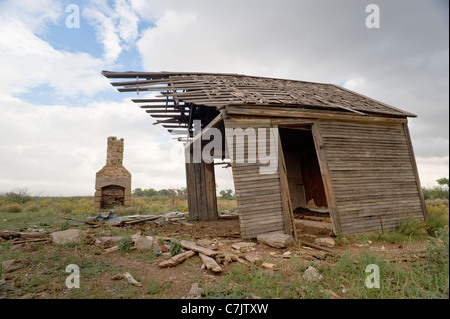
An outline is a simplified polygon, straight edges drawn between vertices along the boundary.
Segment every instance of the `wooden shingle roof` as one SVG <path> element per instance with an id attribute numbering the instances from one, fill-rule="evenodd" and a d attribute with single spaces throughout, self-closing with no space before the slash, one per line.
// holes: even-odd
<path id="1" fill-rule="evenodd" d="M 132 99 L 153 116 L 157 119 L 157 123 L 163 123 L 165 127 L 173 129 L 178 125 L 189 126 L 189 115 L 195 105 L 217 108 L 235 105 L 244 105 L 296 107 L 320 110 L 329 110 L 355 113 L 362 115 L 373 115 L 391 117 L 415 117 L 415 115 L 333 84 L 328 84 L 270 78 L 250 76 L 236 74 L 177 72 L 119 72 L 103 71 L 102 74 L 106 77 L 114 80 L 110 83 L 121 92 L 138 92 L 155 91 L 161 93 L 153 99 Z M 124 79 L 119 82 L 115 79 Z"/>

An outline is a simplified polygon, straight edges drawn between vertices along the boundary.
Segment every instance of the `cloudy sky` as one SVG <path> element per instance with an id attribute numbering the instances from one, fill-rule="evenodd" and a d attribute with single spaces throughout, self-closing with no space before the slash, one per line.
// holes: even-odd
<path id="1" fill-rule="evenodd" d="M 410 129 L 422 184 L 426 186 L 434 185 L 437 178 L 449 176 L 449 36 L 448 1 L 345 0 L 340 1 L 294 0 L 160 0 L 71 1 L 57 0 L 0 0 L 0 192 L 26 187 L 32 195 L 54 196 L 61 195 L 93 195 L 95 174 L 106 162 L 106 140 L 109 135 L 125 138 L 124 166 L 133 174 L 133 188 L 164 188 L 185 186 L 184 161 L 180 154 L 182 145 L 172 139 L 166 131 L 130 100 L 135 95 L 117 92 L 101 74 L 101 70 L 124 71 L 183 71 L 226 72 L 337 84 L 418 115 L 416 119 L 410 119 Z M 366 28 L 366 19 L 372 12 L 365 12 L 368 4 L 378 4 L 380 15 L 379 28 Z M 218 189 L 232 188 L 231 170 L 216 167 Z"/>

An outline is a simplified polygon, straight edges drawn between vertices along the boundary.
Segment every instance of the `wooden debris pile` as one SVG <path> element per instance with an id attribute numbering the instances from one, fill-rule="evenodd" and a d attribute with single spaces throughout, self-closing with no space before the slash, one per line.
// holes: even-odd
<path id="1" fill-rule="evenodd" d="M 14 245 L 18 244 L 22 244 L 36 242 L 49 242 L 52 240 L 51 239 L 47 237 L 43 237 L 47 235 L 46 234 L 45 232 L 20 232 L 5 230 L 0 230 L 0 238 L 10 241 Z"/>

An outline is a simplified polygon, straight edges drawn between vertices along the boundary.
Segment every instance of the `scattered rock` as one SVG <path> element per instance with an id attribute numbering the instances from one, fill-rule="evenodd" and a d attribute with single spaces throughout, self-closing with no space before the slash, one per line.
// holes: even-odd
<path id="1" fill-rule="evenodd" d="M 324 237 L 326 238 L 317 238 L 314 240 L 314 244 L 325 247 L 333 248 L 336 244 L 335 240 L 333 238 L 329 237 Z"/>
<path id="2" fill-rule="evenodd" d="M 114 246 L 118 244 L 122 238 L 123 237 L 115 236 L 116 237 L 108 236 L 104 236 L 106 237 L 101 237 L 98 239 L 99 243 L 103 245 L 106 248 Z"/>
<path id="3" fill-rule="evenodd" d="M 248 253 L 244 255 L 244 259 L 250 262 L 250 263 L 257 264 L 262 264 L 262 259 L 255 253 Z"/>
<path id="4" fill-rule="evenodd" d="M 342 299 L 342 297 L 338 295 L 338 294 L 331 290 L 327 289 L 326 288 L 325 292 L 330 295 L 333 299 Z"/>
<path id="5" fill-rule="evenodd" d="M 201 239 L 196 241 L 196 244 L 205 248 L 213 249 L 213 250 L 217 249 L 217 247 L 214 241 L 210 239 L 208 239 L 204 238 L 206 239 Z"/>
<path id="6" fill-rule="evenodd" d="M 135 246 L 137 250 L 151 250 L 153 247 L 153 242 L 154 240 L 152 236 L 141 236 L 135 240 Z"/>
<path id="7" fill-rule="evenodd" d="M 198 283 L 194 283 L 192 284 L 187 296 L 186 295 L 186 299 L 199 299 L 201 298 L 201 294 L 202 290 L 199 286 Z"/>
<path id="8" fill-rule="evenodd" d="M 190 250 L 187 251 L 176 255 L 165 261 L 161 262 L 158 266 L 162 268 L 171 267 L 173 267 L 191 257 L 195 255 L 195 252 Z"/>
<path id="9" fill-rule="evenodd" d="M 124 278 L 127 279 L 128 282 L 133 285 L 138 287 L 142 287 L 142 284 L 135 280 L 130 273 L 129 274 L 128 272 L 124 274 Z"/>
<path id="10" fill-rule="evenodd" d="M 166 245 L 159 245 L 159 248 L 156 250 L 160 250 L 163 254 L 164 253 L 169 251 L 169 247 Z"/>
<path id="11" fill-rule="evenodd" d="M 101 254 L 101 255 L 105 255 L 113 252 L 119 250 L 119 246 L 112 246 L 114 247 L 110 247 L 104 250 Z"/>
<path id="12" fill-rule="evenodd" d="M 237 242 L 239 243 L 232 244 L 231 247 L 236 250 L 243 253 L 249 252 L 254 250 L 256 250 L 252 247 L 256 245 L 256 243 L 250 242 Z"/>
<path id="13" fill-rule="evenodd" d="M 277 265 L 276 265 L 272 263 L 264 263 L 263 262 L 262 267 L 268 270 L 277 270 Z"/>
<path id="14" fill-rule="evenodd" d="M 311 266 L 306 269 L 302 277 L 306 280 L 310 282 L 315 281 L 320 281 L 324 278 L 323 277 L 314 267 Z"/>
<path id="15" fill-rule="evenodd" d="M 212 249 L 202 247 L 193 242 L 185 240 L 182 240 L 180 243 L 183 248 L 191 250 L 202 254 L 208 256 L 214 256 L 218 254 L 218 251 L 210 250 Z"/>
<path id="16" fill-rule="evenodd" d="M 282 257 L 287 259 L 291 258 L 292 254 L 292 252 L 288 251 L 286 252 L 284 252 L 282 256 Z"/>
<path id="17" fill-rule="evenodd" d="M 304 298 L 307 294 L 305 290 L 299 287 L 295 287 L 295 289 L 297 293 L 300 297 L 300 298 Z"/>
<path id="18" fill-rule="evenodd" d="M 215 273 L 220 273 L 223 271 L 222 269 L 213 258 L 205 255 L 201 253 L 199 253 L 199 255 L 202 261 L 205 265 L 207 269 Z"/>
<path id="19" fill-rule="evenodd" d="M 161 256 L 164 260 L 168 260 L 168 259 L 172 258 L 172 254 L 169 252 L 164 252 L 166 253 L 162 253 Z"/>
<path id="20" fill-rule="evenodd" d="M 23 262 L 15 260 L 16 259 L 10 259 L 12 260 L 3 261 L 1 264 L 2 272 L 5 273 L 10 273 L 23 268 L 26 266 Z"/>
<path id="21" fill-rule="evenodd" d="M 322 251 L 314 251 L 310 254 L 315 258 L 321 260 L 323 260 L 330 256 L 332 256 L 332 254 L 328 252 Z"/>
<path id="22" fill-rule="evenodd" d="M 54 244 L 59 244 L 74 243 L 82 241 L 81 240 L 81 236 L 82 232 L 80 230 L 76 229 L 67 229 L 69 230 L 54 232 L 50 234 L 52 238 Z"/>
<path id="23" fill-rule="evenodd" d="M 124 279 L 124 275 L 122 274 L 117 274 L 110 279 L 115 280 L 120 280 Z"/>
<path id="24" fill-rule="evenodd" d="M 280 233 L 276 232 L 272 232 L 274 233 L 270 233 L 259 235 L 257 237 L 257 242 L 262 243 L 272 247 L 279 248 L 284 248 L 288 247 L 294 243 L 294 238 L 290 235 Z"/>

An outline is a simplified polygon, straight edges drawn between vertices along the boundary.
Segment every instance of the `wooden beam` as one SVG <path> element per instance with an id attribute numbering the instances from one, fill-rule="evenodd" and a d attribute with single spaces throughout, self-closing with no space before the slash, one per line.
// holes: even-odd
<path id="1" fill-rule="evenodd" d="M 293 236 L 296 241 L 297 237 L 296 228 L 294 224 L 294 217 L 287 177 L 287 171 L 282 146 L 281 139 L 278 127 L 274 125 L 274 127 L 278 132 L 278 166 L 280 182 L 280 188 L 283 210 L 283 217 L 285 230 L 286 234 L 289 234 Z"/>
<path id="2" fill-rule="evenodd" d="M 279 107 L 256 107 L 236 106 L 225 106 L 226 115 L 240 115 L 262 117 L 268 117 L 272 118 L 275 117 L 298 118 L 321 119 L 327 119 L 360 122 L 375 122 L 398 123 L 407 123 L 407 118 L 380 117 L 370 116 L 350 115 L 337 112 L 333 112 L 320 110 L 314 111 L 299 108 Z"/>
<path id="3" fill-rule="evenodd" d="M 154 103 L 163 102 L 172 103 L 176 100 L 172 99 L 164 98 L 159 98 L 157 99 L 130 99 L 135 103 Z"/>
<path id="4" fill-rule="evenodd" d="M 201 139 L 202 134 L 205 133 L 208 129 L 213 127 L 219 123 L 222 119 L 222 114 L 218 114 L 207 126 L 202 129 L 200 133 L 195 136 L 189 143 L 185 145 L 185 149 L 188 148 L 190 148 L 193 143 L 198 139 Z"/>
<path id="5" fill-rule="evenodd" d="M 313 137 L 321 173 L 327 199 L 328 207 L 329 210 L 334 234 L 338 234 L 340 232 L 341 226 L 335 193 L 332 183 L 326 154 L 323 141 L 320 130 L 319 122 L 315 122 L 311 127 Z"/>
<path id="6" fill-rule="evenodd" d="M 170 113 L 177 114 L 186 113 L 189 111 L 181 110 L 146 110 L 146 113 L 153 114 L 163 114 Z"/>
<path id="7" fill-rule="evenodd" d="M 188 106 L 172 104 L 162 104 L 156 105 L 156 104 L 154 105 L 140 105 L 139 107 L 144 109 L 151 108 L 160 108 L 164 109 L 173 108 L 187 108 Z"/>
<path id="8" fill-rule="evenodd" d="M 428 213 L 422 189 L 420 180 L 416 161 L 409 131 L 407 123 L 406 122 L 403 126 L 408 145 L 412 167 L 414 172 L 415 180 L 416 178 L 417 189 L 419 194 L 421 205 L 422 207 L 424 220 L 426 220 L 428 216 Z"/>

